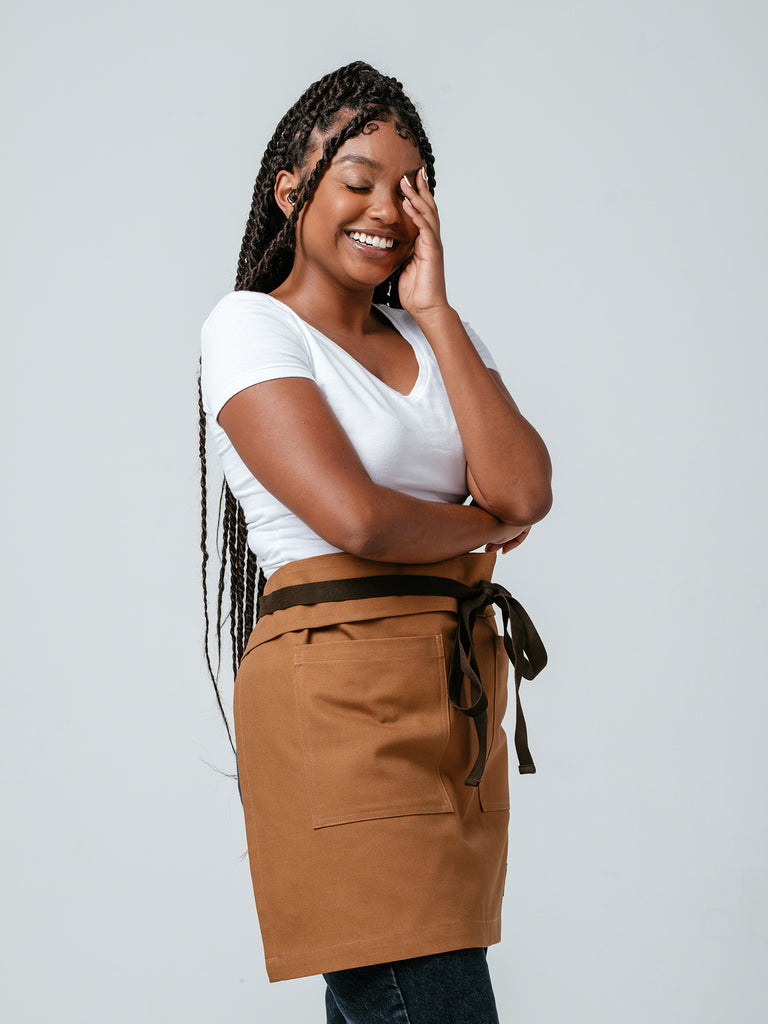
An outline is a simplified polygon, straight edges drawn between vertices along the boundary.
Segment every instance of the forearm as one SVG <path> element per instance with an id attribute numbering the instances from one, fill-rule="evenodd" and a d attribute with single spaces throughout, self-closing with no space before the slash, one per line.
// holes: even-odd
<path id="1" fill-rule="evenodd" d="M 551 465 L 546 446 L 536 430 L 520 413 L 514 401 L 496 382 L 467 335 L 457 313 L 449 306 L 415 316 L 434 351 L 463 442 L 468 464 L 468 479 L 473 496 L 486 509 L 505 522 L 527 526 L 543 518 L 551 504 Z"/>
<path id="2" fill-rule="evenodd" d="M 486 544 L 505 543 L 520 532 L 481 508 L 418 499 L 374 482 L 365 470 L 358 455 L 314 382 L 290 378 L 264 382 L 245 389 L 231 398 L 219 413 L 219 421 L 247 468 L 274 497 L 333 547 L 362 557 L 389 562 L 424 563 L 454 557 Z"/>
<path id="3" fill-rule="evenodd" d="M 481 546 L 514 536 L 515 530 L 507 526 L 480 507 L 421 500 L 386 487 L 374 486 L 343 546 L 346 551 L 375 561 L 413 563 L 430 563 L 463 554 Z"/>

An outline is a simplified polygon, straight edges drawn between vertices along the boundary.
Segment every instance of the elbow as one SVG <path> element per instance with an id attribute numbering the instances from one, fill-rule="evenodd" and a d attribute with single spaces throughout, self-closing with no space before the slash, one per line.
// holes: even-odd
<path id="1" fill-rule="evenodd" d="M 323 539 L 341 551 L 361 558 L 376 560 L 386 553 L 398 531 L 397 509 L 392 507 L 390 491 L 366 481 L 364 486 L 348 488 L 342 495 L 336 493 L 327 501 L 319 500 L 315 509 L 316 515 L 307 524 Z"/>
<path id="2" fill-rule="evenodd" d="M 371 524 L 361 524 L 360 528 L 348 535 L 346 545 L 342 550 L 361 558 L 376 561 L 386 561 L 389 557 L 389 537 L 381 527 L 371 522 Z"/>
<path id="3" fill-rule="evenodd" d="M 545 490 L 533 496 L 526 507 L 527 522 L 533 524 L 542 520 L 549 512 L 552 506 L 553 498 L 551 486 L 548 485 Z"/>
<path id="4" fill-rule="evenodd" d="M 487 511 L 503 522 L 513 525 L 530 526 L 542 520 L 552 508 L 553 498 L 551 486 L 548 482 L 534 488 L 516 489 L 501 496 L 498 501 L 490 501 L 484 506 Z"/>
<path id="5" fill-rule="evenodd" d="M 339 525 L 338 533 L 333 543 L 343 551 L 361 558 L 374 560 L 381 555 L 386 541 L 384 526 L 381 520 L 381 516 L 373 506 L 366 503 L 348 511 Z"/>
<path id="6" fill-rule="evenodd" d="M 467 480 L 472 496 L 481 507 L 501 521 L 513 526 L 530 526 L 542 520 L 549 512 L 553 503 L 551 462 L 545 448 L 539 459 L 509 468 L 505 472 L 502 467 L 490 477 L 483 480 L 483 488 L 468 466 Z"/>

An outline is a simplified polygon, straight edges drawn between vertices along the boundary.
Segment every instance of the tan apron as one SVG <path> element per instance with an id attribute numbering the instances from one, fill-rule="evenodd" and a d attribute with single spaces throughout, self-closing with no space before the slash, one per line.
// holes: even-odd
<path id="1" fill-rule="evenodd" d="M 509 805 L 506 737 L 501 725 L 507 702 L 508 649 L 497 633 L 493 607 L 487 602 L 468 618 L 472 651 L 461 655 L 466 673 L 459 696 L 456 671 L 448 673 L 457 637 L 457 598 L 425 593 L 329 600 L 339 594 L 332 589 L 311 604 L 293 604 L 290 589 L 324 581 L 358 581 L 421 577 L 472 587 L 491 578 L 495 554 L 469 554 L 431 565 L 399 565 L 371 562 L 343 553 L 298 560 L 275 571 L 265 589 L 265 601 L 277 600 L 277 609 L 259 617 L 236 677 L 234 706 L 239 772 L 252 876 L 269 979 L 273 981 L 498 942 L 506 860 Z M 522 608 L 530 630 L 525 638 L 530 661 L 516 647 L 515 667 L 530 679 L 545 664 L 546 653 Z M 518 702 L 518 754 L 520 726 L 526 755 L 525 728 Z M 530 756 L 521 758 L 521 772 L 534 771 Z M 483 681 L 480 695 L 470 684 L 477 675 Z M 282 595 L 288 595 L 288 607 L 278 607 Z"/>

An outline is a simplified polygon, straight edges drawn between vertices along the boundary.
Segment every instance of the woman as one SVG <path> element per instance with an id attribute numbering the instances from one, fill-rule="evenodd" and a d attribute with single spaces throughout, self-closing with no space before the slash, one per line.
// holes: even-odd
<path id="1" fill-rule="evenodd" d="M 205 414 L 226 474 L 222 566 L 218 598 L 219 643 L 226 560 L 230 563 L 237 758 L 253 881 L 270 980 L 324 973 L 329 1021 L 493 1022 L 497 1019 L 485 958 L 486 946 L 498 941 L 509 804 L 504 716 L 508 654 L 515 663 L 516 683 L 541 669 L 547 657 L 524 609 L 490 579 L 496 552 L 514 549 L 551 507 L 550 461 L 542 440 L 517 409 L 483 344 L 450 306 L 446 294 L 432 152 L 417 113 L 399 83 L 358 61 L 315 82 L 282 119 L 263 157 L 240 255 L 235 289 L 215 305 L 202 330 L 201 453 L 204 469 Z M 515 737 L 521 772 L 534 772 L 518 699 Z M 502 610 L 506 640 L 496 634 L 493 602 Z M 252 633 L 257 561 L 259 618 Z"/>

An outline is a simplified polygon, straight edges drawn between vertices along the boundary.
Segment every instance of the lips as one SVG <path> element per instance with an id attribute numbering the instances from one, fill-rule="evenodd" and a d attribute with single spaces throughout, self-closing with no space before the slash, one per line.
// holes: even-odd
<path id="1" fill-rule="evenodd" d="M 398 244 L 398 240 L 392 236 L 373 234 L 355 230 L 346 232 L 347 236 L 359 245 L 367 247 L 374 250 L 390 250 Z"/>

